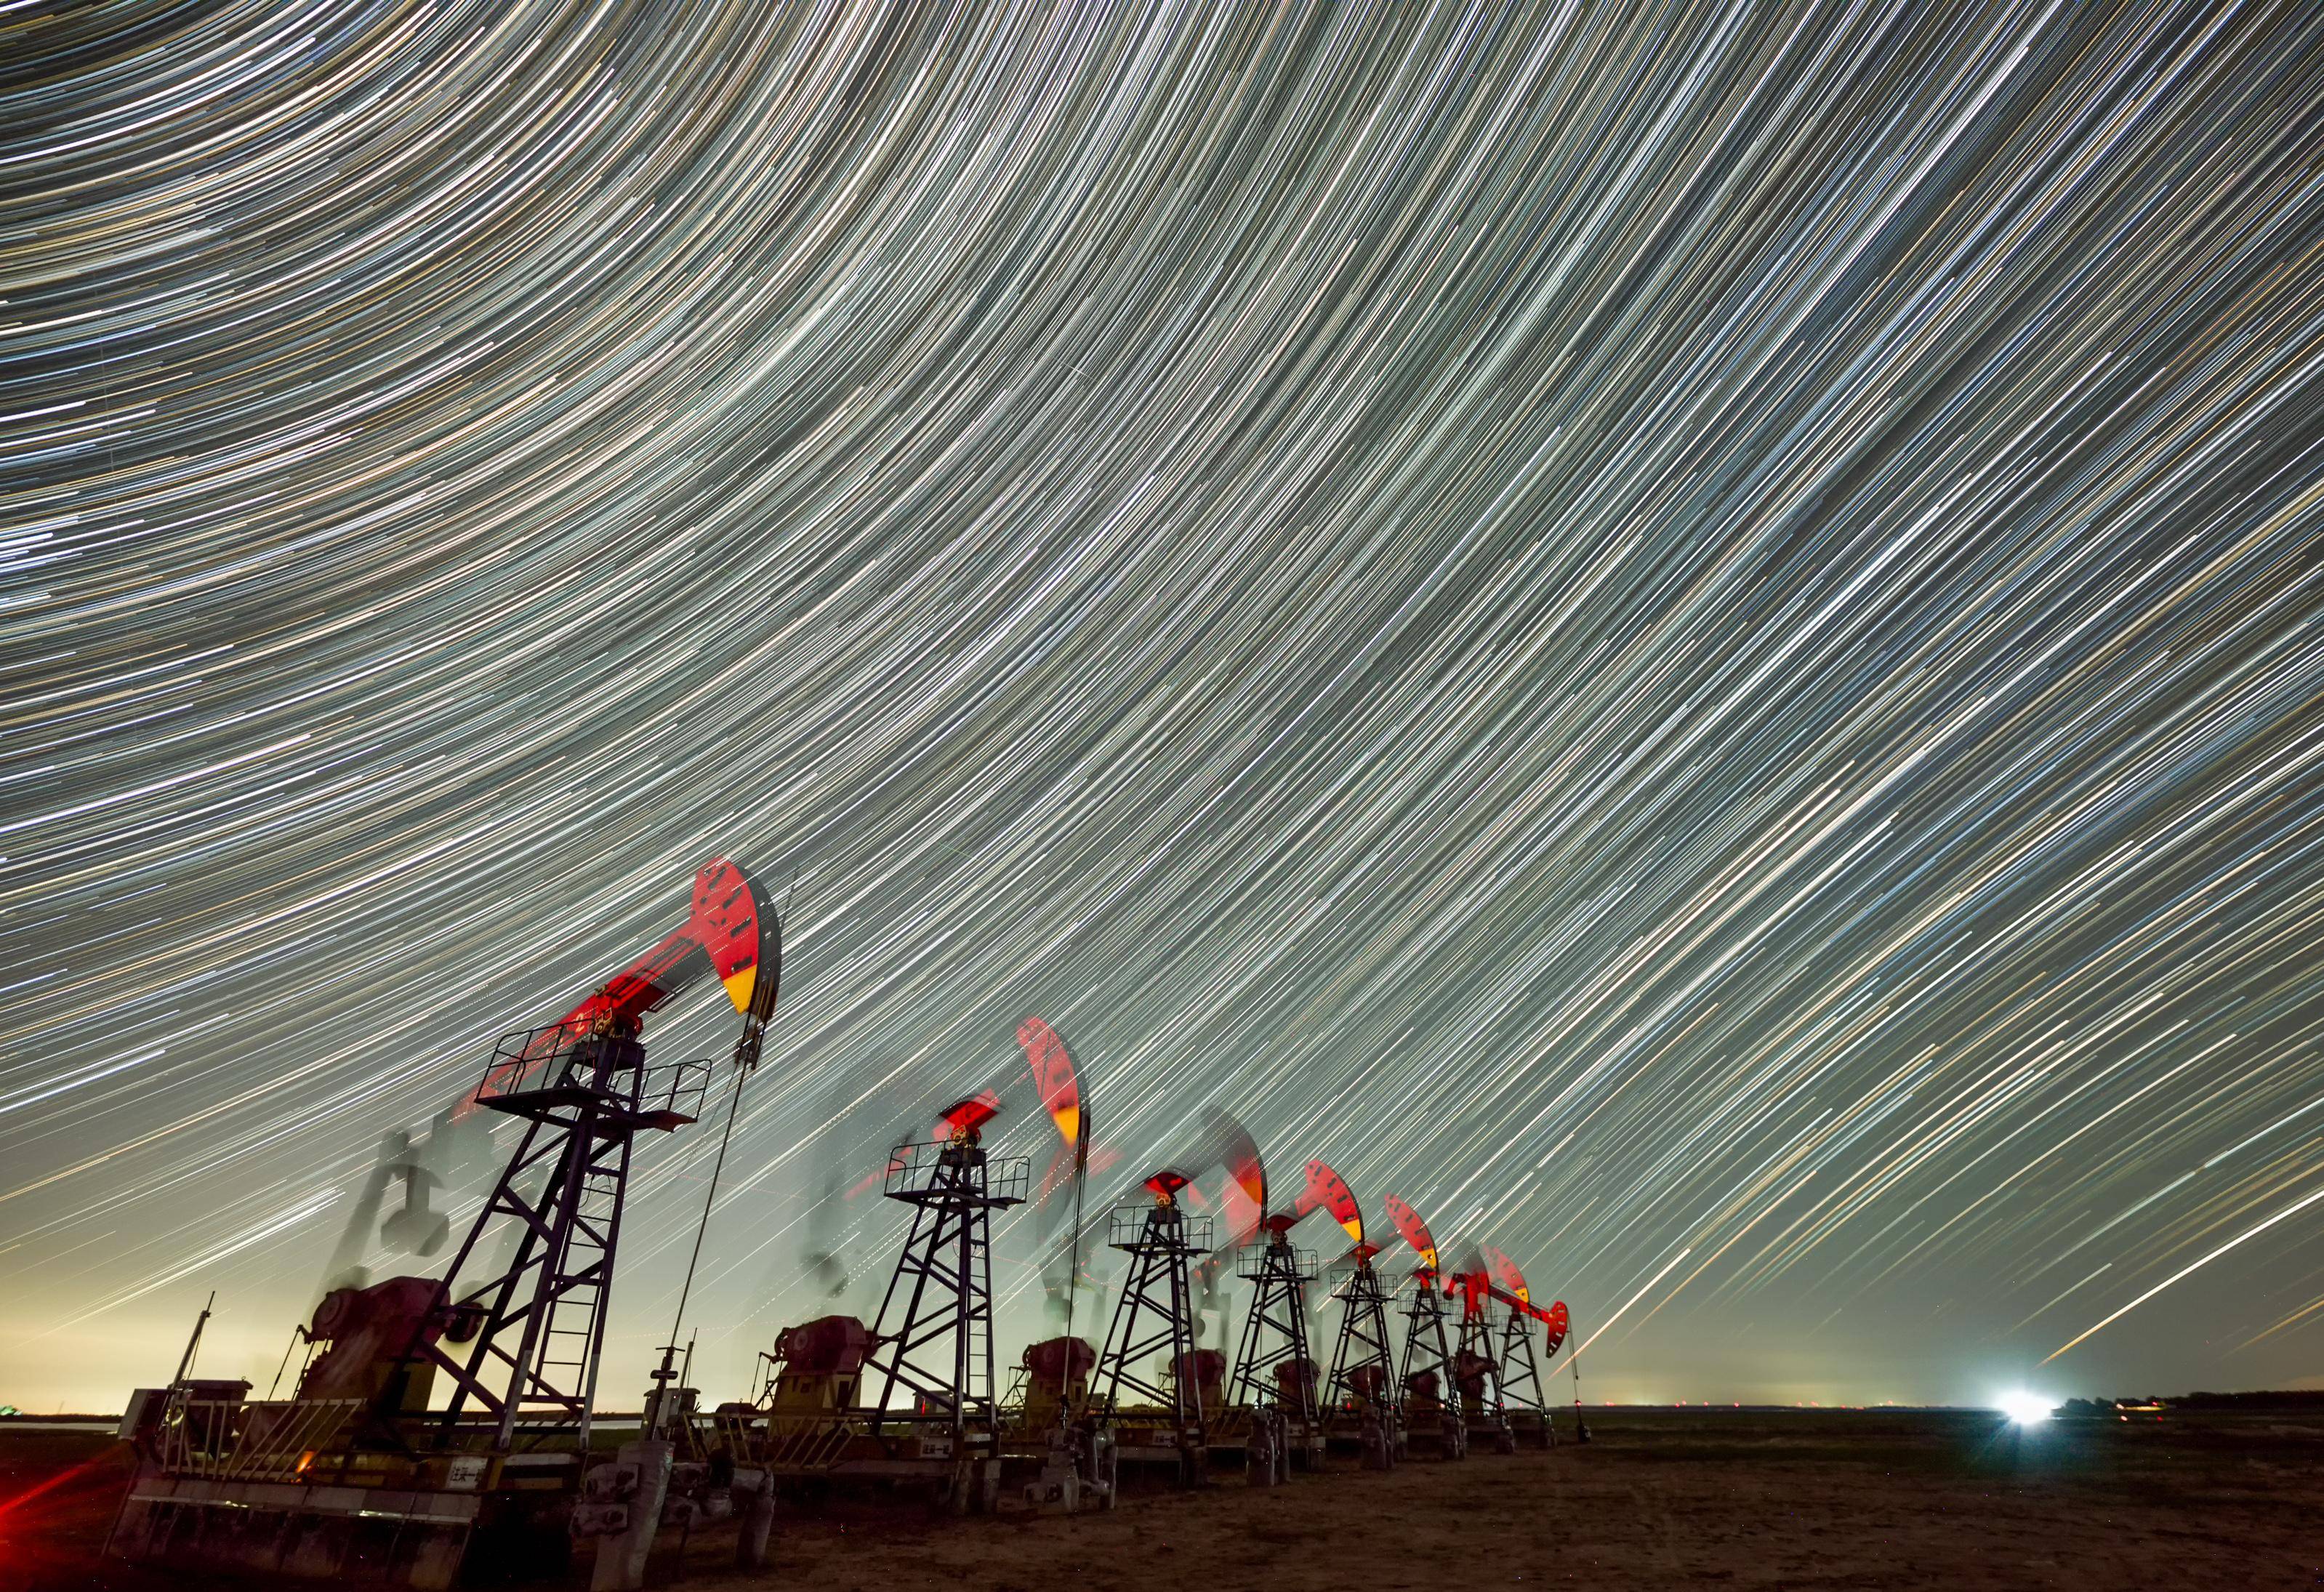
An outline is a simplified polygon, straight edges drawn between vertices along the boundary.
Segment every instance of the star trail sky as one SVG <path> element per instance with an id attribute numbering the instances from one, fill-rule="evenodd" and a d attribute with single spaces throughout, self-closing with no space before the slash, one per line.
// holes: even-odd
<path id="1" fill-rule="evenodd" d="M 206 1367 L 264 1384 L 383 1132 L 418 1125 L 475 1077 L 496 1035 L 548 1017 L 678 921 L 694 868 L 724 852 L 789 890 L 784 998 L 743 1107 L 694 1303 L 708 1388 L 730 1397 L 776 1326 L 821 1309 L 799 1273 L 819 1137 L 886 1129 L 893 1094 L 998 1074 L 1028 1010 L 1072 1039 L 1105 1142 L 1147 1162 L 1213 1103 L 1245 1119 L 1281 1165 L 1327 1155 L 1372 1210 L 1391 1189 L 1517 1256 L 1591 1339 L 1584 1389 L 1605 1396 L 1980 1399 L 2022 1377 L 2059 1391 L 2284 1385 L 2324 1353 L 2324 9 L 2304 5 L 1397 6 L 169 3 L 46 7 L 0 10 L 0 1402 L 102 1408 L 166 1374 L 202 1295 L 221 1293 Z M 716 1134 L 705 1127 L 650 1148 L 629 1230 L 608 1383 L 627 1399 L 673 1304 Z M 706 998 L 654 1022 L 657 1054 L 724 1054 L 732 1016 Z M 1024 1221 L 1002 1240 L 1016 1342 L 1038 1320 Z M 1008 1130 L 1036 1154 L 1044 1119 L 1020 1087 Z"/>

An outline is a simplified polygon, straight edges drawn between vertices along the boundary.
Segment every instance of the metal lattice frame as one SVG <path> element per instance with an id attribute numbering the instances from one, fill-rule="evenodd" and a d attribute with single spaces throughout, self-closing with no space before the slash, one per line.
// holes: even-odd
<path id="1" fill-rule="evenodd" d="M 1170 1413 L 1174 1425 L 1202 1441 L 1207 1422 L 1198 1390 L 1176 1373 L 1184 1357 L 1195 1348 L 1188 1261 L 1202 1250 L 1176 1206 L 1157 1206 L 1148 1210 L 1134 1238 L 1111 1245 L 1130 1256 L 1130 1266 L 1091 1385 L 1091 1407 L 1111 1416 L 1119 1413 L 1122 1390 L 1140 1394 Z M 1157 1348 L 1167 1349 L 1171 1374 L 1167 1386 L 1140 1376 L 1136 1367 Z"/>
<path id="2" fill-rule="evenodd" d="M 1377 1367 L 1379 1372 L 1380 1401 L 1388 1411 L 1400 1409 L 1392 1339 L 1387 1308 L 1387 1298 L 1370 1260 L 1360 1259 L 1349 1282 L 1327 1397 L 1334 1404 L 1360 1399 L 1354 1374 L 1364 1367 Z"/>
<path id="3" fill-rule="evenodd" d="M 435 1420 L 438 1447 L 450 1446 L 471 1400 L 496 1418 L 493 1448 L 509 1451 L 521 1426 L 533 1442 L 568 1430 L 576 1447 L 586 1449 L 634 1133 L 646 1127 L 667 1128 L 692 1117 L 641 1109 L 649 1087 L 642 1046 L 619 1035 L 580 1039 L 565 1051 L 548 1087 L 479 1096 L 482 1105 L 528 1119 L 525 1133 L 438 1286 L 437 1302 L 440 1313 L 493 1221 L 505 1216 L 516 1223 L 518 1240 L 502 1268 L 459 1297 L 479 1323 L 461 1355 L 423 1333 L 402 1356 L 405 1367 L 425 1359 L 450 1380 L 451 1396 Z"/>
<path id="4" fill-rule="evenodd" d="M 1538 1413 L 1546 1422 L 1548 1415 L 1545 1391 L 1541 1381 L 1529 1319 L 1521 1311 L 1510 1311 L 1504 1327 L 1499 1389 L 1505 1409 L 1515 1408 Z"/>
<path id="5" fill-rule="evenodd" d="M 1445 1413 L 1458 1419 L 1462 1415 L 1461 1393 L 1454 1374 L 1451 1341 L 1447 1334 L 1443 1301 L 1436 1289 L 1434 1274 L 1423 1272 L 1416 1275 L 1417 1285 L 1408 1312 L 1403 1373 L 1398 1385 L 1407 1398 L 1413 1376 L 1434 1371 L 1437 1376 L 1439 1403 Z"/>
<path id="6" fill-rule="evenodd" d="M 914 1206 L 914 1220 L 873 1326 L 877 1347 L 865 1362 L 866 1383 L 875 1374 L 883 1377 L 872 1408 L 874 1431 L 899 1385 L 916 1395 L 923 1415 L 944 1419 L 957 1440 L 973 1422 L 990 1430 L 996 1417 L 989 1225 L 991 1210 L 1021 1202 L 1023 1162 L 1006 1163 L 1000 1179 L 991 1177 L 986 1152 L 973 1143 L 900 1146 L 891 1155 L 888 1196 Z"/>
<path id="7" fill-rule="evenodd" d="M 1236 1357 L 1236 1368 L 1226 1398 L 1231 1407 L 1262 1407 L 1280 1403 L 1280 1388 L 1272 1373 L 1284 1363 L 1311 1362 L 1305 1320 L 1305 1285 L 1316 1274 L 1307 1257 L 1278 1238 L 1263 1247 L 1259 1264 L 1247 1272 L 1257 1285 Z M 1298 1408 L 1285 1413 L 1311 1424 L 1316 1418 L 1312 1392 L 1306 1377 L 1298 1377 Z"/>
<path id="8" fill-rule="evenodd" d="M 1489 1424 L 1503 1424 L 1505 1394 L 1499 1363 L 1493 1354 L 1493 1327 L 1489 1311 L 1482 1308 L 1464 1314 L 1459 1327 L 1458 1352 L 1483 1359 L 1489 1367 L 1483 1376 L 1484 1392 L 1480 1400 L 1481 1407 L 1463 1411 L 1471 1421 Z"/>

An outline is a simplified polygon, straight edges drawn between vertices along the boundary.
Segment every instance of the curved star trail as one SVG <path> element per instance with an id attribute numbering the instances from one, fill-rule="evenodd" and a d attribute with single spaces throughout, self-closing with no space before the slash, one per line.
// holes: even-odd
<path id="1" fill-rule="evenodd" d="M 2310 6 L 981 7 L 298 4 L 17 8 L 0 71 L 0 1341 L 10 1403 L 97 1404 L 162 1375 L 203 1293 L 221 1292 L 206 1364 L 264 1380 L 376 1144 L 472 1082 L 495 1035 L 551 1015 L 678 922 L 693 868 L 724 852 L 789 890 L 784 1001 L 743 1108 L 691 1311 L 721 1394 L 780 1323 L 821 1308 L 798 1274 L 825 1101 L 864 1101 L 999 1069 L 1028 1010 L 1072 1036 L 1103 1139 L 1139 1163 L 1222 1104 L 1285 1163 L 1327 1154 L 1370 1205 L 1397 1191 L 1572 1302 L 1595 1395 L 1974 1399 L 2034 1370 L 2060 1391 L 2281 1384 L 2313 1373 L 2324 1314 L 2324 14 Z M 706 1127 L 652 1148 L 633 1208 L 606 1385 L 635 1385 L 673 1304 L 715 1136 Z M 660 1054 L 722 1052 L 728 1017 L 699 1000 L 652 1028 Z M 1025 1222 L 1003 1239 L 1015 1342 L 1038 1317 Z"/>

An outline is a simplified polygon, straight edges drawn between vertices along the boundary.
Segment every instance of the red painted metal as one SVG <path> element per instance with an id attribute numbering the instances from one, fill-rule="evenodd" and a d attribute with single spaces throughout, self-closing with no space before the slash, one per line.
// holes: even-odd
<path id="1" fill-rule="evenodd" d="M 1554 1357 L 1569 1335 L 1569 1313 L 1565 1302 L 1555 1301 L 1539 1319 L 1543 1320 L 1547 1330 L 1546 1353 Z"/>
<path id="2" fill-rule="evenodd" d="M 1493 1283 L 1508 1293 L 1515 1295 L 1521 1301 L 1530 1301 L 1529 1290 L 1521 1270 L 1506 1253 L 1495 1247 L 1486 1247 L 1482 1251 L 1482 1258 Z"/>
<path id="3" fill-rule="evenodd" d="M 850 1375 L 861 1371 L 875 1344 L 871 1331 L 859 1318 L 833 1314 L 784 1329 L 777 1336 L 774 1357 L 788 1363 L 792 1369 L 807 1375 Z"/>
<path id="4" fill-rule="evenodd" d="M 1516 1263 L 1503 1251 L 1486 1246 L 1472 1272 L 1452 1278 L 1452 1284 L 1464 1291 L 1464 1312 L 1472 1313 L 1488 1296 L 1549 1328 L 1549 1352 L 1554 1354 L 1566 1334 L 1566 1308 L 1561 1302 L 1545 1310 L 1531 1302 L 1529 1287 Z M 1467 1297 L 1475 1294 L 1474 1303 Z"/>
<path id="5" fill-rule="evenodd" d="M 1039 1098 L 1055 1123 L 1065 1146 L 1077 1146 L 1082 1131 L 1083 1097 L 1074 1065 L 1064 1040 L 1047 1021 L 1038 1017 L 1028 1017 L 1019 1023 L 1015 1035 L 1024 1053 Z"/>
<path id="6" fill-rule="evenodd" d="M 1304 1189 L 1286 1219 L 1278 1218 L 1286 1229 L 1316 1210 L 1325 1210 L 1347 1233 L 1352 1245 L 1363 1244 L 1364 1229 L 1360 1207 L 1344 1179 L 1324 1162 L 1312 1159 L 1305 1166 Z"/>
<path id="7" fill-rule="evenodd" d="M 1160 1202 L 1174 1201 L 1192 1181 L 1174 1169 L 1166 1169 L 1154 1173 L 1143 1184 Z"/>
<path id="8" fill-rule="evenodd" d="M 1439 1266 L 1439 1257 L 1435 1241 L 1426 1224 L 1413 1206 L 1397 1196 L 1389 1195 L 1383 1203 L 1397 1231 L 1414 1250 L 1419 1260 L 1417 1270 L 1425 1275 L 1434 1276 Z"/>
<path id="9" fill-rule="evenodd" d="M 495 1089 L 508 1092 L 522 1087 L 528 1075 L 580 1038 L 604 1031 L 633 1032 L 637 1022 L 709 971 L 721 980 L 735 1010 L 763 1024 L 773 1014 L 779 978 L 779 933 L 771 904 L 760 886 L 738 864 L 715 858 L 696 874 L 688 919 L 679 927 L 553 1024 L 537 1032 L 515 1067 L 495 1080 Z M 472 1091 L 455 1111 L 461 1119 L 480 1109 L 478 1091 Z"/>
<path id="10" fill-rule="evenodd" d="M 1001 1103 L 995 1091 L 986 1090 L 954 1103 L 940 1113 L 934 1137 L 937 1143 L 963 1138 L 973 1144 L 981 1136 L 982 1128 L 1000 1113 Z"/>

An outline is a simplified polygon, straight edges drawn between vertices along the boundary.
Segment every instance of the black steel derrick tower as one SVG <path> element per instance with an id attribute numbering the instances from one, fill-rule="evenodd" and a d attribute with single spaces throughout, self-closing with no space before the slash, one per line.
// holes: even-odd
<path id="1" fill-rule="evenodd" d="M 1207 1216 L 1187 1217 L 1176 1198 L 1189 1180 L 1169 1170 L 1146 1181 L 1153 1203 L 1117 1207 L 1109 1218 L 1109 1246 L 1128 1254 L 1130 1264 L 1091 1385 L 1091 1407 L 1102 1419 L 1119 1424 L 1136 1399 L 1147 1401 L 1148 1420 L 1140 1423 L 1165 1426 L 1163 1445 L 1177 1450 L 1186 1475 L 1199 1474 L 1204 1460 L 1207 1414 L 1201 1397 L 1201 1377 L 1191 1373 L 1197 1350 L 1188 1263 L 1211 1247 L 1211 1220 Z M 1157 1349 L 1165 1354 L 1159 1373 L 1146 1368 Z"/>
<path id="2" fill-rule="evenodd" d="M 503 1452 L 553 1433 L 570 1433 L 586 1452 L 634 1136 L 643 1129 L 668 1130 L 696 1120 L 711 1067 L 706 1060 L 650 1069 L 633 1021 L 607 1018 L 580 1037 L 553 1027 L 503 1038 L 475 1097 L 477 1104 L 526 1121 L 524 1134 L 438 1286 L 436 1319 L 449 1328 L 416 1333 L 396 1369 L 401 1384 L 424 1361 L 449 1381 L 450 1398 L 430 1419 L 438 1447 L 452 1446 L 473 1403 L 495 1421 L 492 1447 Z M 497 1272 L 451 1297 L 489 1228 L 503 1216 L 514 1222 L 515 1241 Z"/>
<path id="3" fill-rule="evenodd" d="M 869 1402 L 875 1431 L 899 1386 L 912 1394 L 917 1416 L 943 1420 L 957 1440 L 973 1425 L 990 1431 L 996 1412 L 989 1221 L 992 1211 L 1024 1202 L 1028 1164 L 1022 1157 L 993 1161 L 981 1145 L 981 1127 L 994 1116 L 995 1104 L 982 1098 L 960 1101 L 943 1114 L 950 1132 L 940 1141 L 905 1143 L 890 1152 L 884 1193 L 914 1208 L 913 1223 L 872 1329 L 876 1345 L 864 1364 L 865 1384 L 879 1376 L 877 1395 Z"/>

